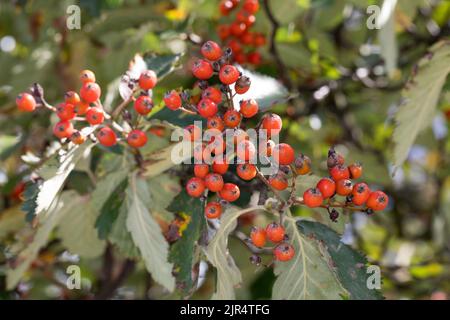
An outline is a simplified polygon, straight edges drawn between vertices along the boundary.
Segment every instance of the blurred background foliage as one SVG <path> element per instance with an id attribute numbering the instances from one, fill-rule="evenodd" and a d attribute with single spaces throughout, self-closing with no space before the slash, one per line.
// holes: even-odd
<path id="1" fill-rule="evenodd" d="M 302 208 L 295 208 L 296 215 L 313 217 L 343 234 L 342 240 L 363 252 L 371 264 L 381 265 L 383 279 L 382 292 L 387 299 L 446 299 L 450 293 L 450 146 L 447 127 L 450 117 L 450 81 L 446 82 L 431 125 L 421 133 L 413 145 L 403 166 L 394 169 L 392 137 L 395 125 L 394 116 L 400 103 L 402 90 L 418 62 L 433 44 L 449 36 L 450 0 L 398 0 L 392 15 L 393 23 L 380 30 L 367 28 L 367 6 L 382 5 L 383 1 L 356 0 L 264 0 L 253 28 L 267 36 L 268 45 L 259 50 L 263 59 L 259 66 L 244 66 L 280 80 L 291 94 L 289 100 L 272 105 L 272 110 L 282 115 L 285 127 L 280 138 L 311 157 L 316 175 L 326 175 L 326 153 L 332 144 L 350 161 L 363 162 L 366 181 L 390 195 L 390 206 L 386 211 L 369 216 L 359 214 L 341 216 L 338 224 L 330 223 L 324 213 Z M 14 102 L 16 95 L 37 81 L 45 88 L 46 99 L 54 103 L 62 101 L 64 92 L 77 88 L 78 71 L 92 68 L 103 88 L 104 105 L 108 109 L 119 100 L 117 89 L 120 78 L 136 53 L 176 54 L 187 53 L 181 58 L 186 66 L 203 38 L 219 41 L 215 29 L 227 20 L 219 15 L 218 0 L 149 1 L 139 0 L 62 0 L 18 0 L 0 2 L 0 192 L 0 298 L 91 298 L 102 287 L 105 261 L 114 261 L 113 268 L 120 266 L 121 257 L 109 247 L 101 258 L 81 259 L 65 250 L 56 235 L 41 252 L 24 280 L 14 291 L 6 291 L 3 274 L 8 266 L 8 252 L 15 238 L 24 236 L 15 232 L 26 222 L 20 209 L 23 186 L 33 167 L 21 161 L 21 154 L 42 156 L 52 141 L 51 124 L 55 121 L 45 112 L 22 114 L 16 110 Z M 237 298 L 270 298 L 274 277 L 271 271 L 250 265 L 248 251 L 237 241 L 231 239 L 231 250 L 242 271 L 245 285 L 237 291 Z M 138 266 L 118 288 L 105 296 L 120 298 L 170 298 L 150 278 L 142 266 Z M 160 82 L 153 94 L 158 104 L 164 92 L 177 87 L 191 88 L 194 82 L 186 68 L 179 68 Z M 67 291 L 64 285 L 65 268 L 74 261 L 82 267 L 83 291 Z M 85 195 L 93 190 L 87 174 L 75 170 L 70 177 L 67 187 Z M 66 9 L 72 3 L 81 7 L 81 30 L 67 30 L 66 25 Z M 208 298 L 214 287 L 214 278 L 210 276 L 193 298 Z M 246 228 L 245 218 L 239 222 Z"/>

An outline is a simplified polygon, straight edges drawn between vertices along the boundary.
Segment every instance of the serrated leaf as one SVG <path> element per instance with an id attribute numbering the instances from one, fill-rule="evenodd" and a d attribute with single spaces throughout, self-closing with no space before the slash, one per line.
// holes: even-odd
<path id="1" fill-rule="evenodd" d="M 324 244 L 325 248 L 331 257 L 339 279 L 341 283 L 348 291 L 350 295 L 350 299 L 365 300 L 382 299 L 382 296 L 378 290 L 370 290 L 367 286 L 367 279 L 369 275 L 366 271 L 367 261 L 364 256 L 347 245 L 340 241 L 340 236 L 334 231 L 321 223 L 303 220 L 297 221 L 297 225 L 301 233 L 306 236 Z"/>
<path id="2" fill-rule="evenodd" d="M 397 69 L 398 49 L 396 37 L 395 24 L 395 11 L 397 0 L 384 0 L 378 20 L 377 28 L 379 28 L 378 34 L 378 38 L 380 43 L 381 51 L 381 55 L 384 59 L 387 72 L 389 77 L 393 77 Z"/>
<path id="3" fill-rule="evenodd" d="M 216 300 L 228 300 L 235 299 L 235 287 L 239 286 L 242 281 L 242 276 L 240 270 L 236 265 L 228 249 L 228 238 L 232 231 L 233 232 L 237 225 L 237 218 L 243 214 L 253 211 L 263 209 L 263 207 L 255 207 L 242 210 L 231 209 L 226 211 L 222 216 L 219 229 L 210 242 L 205 250 L 205 253 L 210 263 L 216 268 L 217 272 L 216 290 L 211 299 Z"/>
<path id="4" fill-rule="evenodd" d="M 15 206 L 3 211 L 0 215 L 0 240 L 2 240 L 10 234 L 20 229 L 24 226 L 25 222 L 23 218 L 23 213 L 20 206 Z"/>
<path id="5" fill-rule="evenodd" d="M 24 141 L 24 137 L 10 136 L 6 135 L 2 135 L 0 138 L 0 160 L 4 160 L 8 158 L 11 154 L 21 146 Z"/>
<path id="6" fill-rule="evenodd" d="M 201 121 L 206 123 L 204 119 L 198 115 L 189 114 L 185 112 L 178 110 L 171 110 L 164 107 L 159 111 L 152 115 L 151 114 L 151 119 L 160 120 L 160 121 L 169 123 L 174 126 L 185 127 L 189 125 L 194 123 L 194 121 Z"/>
<path id="7" fill-rule="evenodd" d="M 128 210 L 128 216 L 126 222 L 127 229 L 131 233 L 134 243 L 138 247 L 147 269 L 151 274 L 154 280 L 172 292 L 175 286 L 175 280 L 172 274 L 173 264 L 168 262 L 169 246 L 163 235 L 159 226 L 149 211 L 146 202 L 152 202 L 146 181 L 138 177 L 136 173 L 131 176 L 129 183 L 129 187 L 127 191 L 126 201 Z"/>
<path id="8" fill-rule="evenodd" d="M 295 254 L 294 258 L 286 262 L 276 261 L 274 271 L 277 278 L 273 287 L 272 295 L 272 299 L 279 300 L 314 300 L 318 299 L 325 300 L 338 300 L 347 295 L 346 291 L 341 285 L 338 280 L 330 257 L 326 250 L 321 249 L 313 239 L 309 239 L 302 234 L 297 227 L 295 219 L 289 215 L 285 217 L 284 226 L 291 242 L 295 249 Z"/>
<path id="9" fill-rule="evenodd" d="M 147 177 L 154 177 L 171 168 L 175 165 L 173 157 L 173 153 L 177 156 L 181 156 L 177 158 L 180 162 L 190 158 L 192 156 L 189 154 L 179 154 L 178 151 L 185 150 L 190 150 L 190 144 L 185 142 L 180 142 L 178 143 L 172 144 L 167 147 L 149 154 L 146 158 L 144 167 L 145 171 L 143 175 Z"/>
<path id="10" fill-rule="evenodd" d="M 134 259 L 140 257 L 139 250 L 134 243 L 131 235 L 126 226 L 126 222 L 128 214 L 128 210 L 127 203 L 123 202 L 122 206 L 120 207 L 118 215 L 113 224 L 110 232 L 108 238 L 111 243 L 115 245 L 118 249 L 125 257 Z"/>
<path id="11" fill-rule="evenodd" d="M 184 214 L 190 217 L 190 220 L 180 239 L 172 245 L 170 255 L 170 261 L 174 263 L 174 268 L 176 272 L 177 284 L 178 282 L 185 293 L 193 287 L 192 270 L 193 266 L 196 261 L 194 261 L 194 255 L 197 241 L 198 241 L 205 224 L 205 219 L 202 213 L 203 209 L 201 201 L 197 198 L 190 197 L 184 190 L 172 201 L 172 204 L 166 209 L 174 213 Z"/>
<path id="12" fill-rule="evenodd" d="M 37 205 L 36 201 L 39 193 L 39 185 L 38 183 L 34 183 L 28 182 L 30 183 L 27 183 L 23 194 L 24 196 L 24 201 L 21 207 L 21 210 L 25 213 L 26 221 L 31 222 L 33 219 L 35 215 Z"/>
<path id="13" fill-rule="evenodd" d="M 421 59 L 418 65 L 417 75 L 411 78 L 403 92 L 405 103 L 400 106 L 395 118 L 397 125 L 394 131 L 393 138 L 395 143 L 394 154 L 394 166 L 401 166 L 406 159 L 410 148 L 420 132 L 430 125 L 432 119 L 433 119 L 440 94 L 450 70 L 450 41 L 441 41 L 433 46 L 430 50 L 430 54 Z"/>
<path id="14" fill-rule="evenodd" d="M 161 79 L 167 75 L 174 70 L 181 57 L 181 54 L 157 55 L 150 53 L 146 53 L 143 57 L 144 62 L 146 63 L 147 69 L 152 70 L 156 73 L 159 79 Z"/>
<path id="15" fill-rule="evenodd" d="M 47 244 L 51 232 L 68 212 L 72 211 L 77 211 L 81 208 L 79 202 L 80 198 L 74 191 L 68 191 L 61 194 L 60 198 L 56 201 L 53 201 L 48 211 L 40 222 L 40 223 L 34 236 L 31 243 L 22 251 L 18 255 L 16 259 L 18 265 L 13 269 L 9 269 L 6 271 L 7 285 L 8 290 L 12 290 L 16 286 L 30 266 L 31 264 L 38 254 L 40 249 Z"/>
<path id="16" fill-rule="evenodd" d="M 77 196 L 80 198 L 79 202 L 79 206 L 77 210 L 68 211 L 60 223 L 57 230 L 57 235 L 62 241 L 63 246 L 69 250 L 70 252 L 86 258 L 94 258 L 99 256 L 103 251 L 106 243 L 98 238 L 97 231 L 95 227 L 95 222 L 99 213 L 89 205 L 88 199 L 85 197 Z"/>

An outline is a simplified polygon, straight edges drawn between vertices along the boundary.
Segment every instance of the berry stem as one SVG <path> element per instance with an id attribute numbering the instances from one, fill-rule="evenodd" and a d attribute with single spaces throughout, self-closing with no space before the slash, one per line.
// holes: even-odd
<path id="1" fill-rule="evenodd" d="M 347 209 L 353 211 L 360 211 L 358 212 L 364 211 L 364 209 L 359 207 L 353 207 L 348 205 L 344 203 L 336 202 L 330 202 L 327 204 L 323 204 L 318 207 L 327 209 L 334 208 L 342 208 Z M 305 203 L 302 197 L 298 197 L 300 198 L 295 198 L 293 204 L 300 205 L 305 205 Z"/>
<path id="2" fill-rule="evenodd" d="M 113 111 L 111 116 L 112 120 L 114 120 L 120 115 L 122 111 L 129 103 L 133 101 L 134 95 L 138 90 L 138 88 L 135 88 L 130 95 L 131 96 L 127 99 L 121 102 Z"/>
<path id="3" fill-rule="evenodd" d="M 286 202 L 278 191 L 272 187 L 268 180 L 267 180 L 257 167 L 256 166 L 257 176 L 261 181 L 263 181 L 266 186 L 273 192 L 276 197 L 280 202 L 280 205 L 283 206 L 287 203 Z"/>

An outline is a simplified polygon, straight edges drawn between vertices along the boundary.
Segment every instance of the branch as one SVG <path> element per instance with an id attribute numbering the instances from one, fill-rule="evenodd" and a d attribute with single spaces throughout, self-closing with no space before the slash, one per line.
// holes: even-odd
<path id="1" fill-rule="evenodd" d="M 105 300 L 111 298 L 117 289 L 126 279 L 133 271 L 135 266 L 135 262 L 133 260 L 127 259 L 123 264 L 121 269 L 119 273 L 114 280 L 105 284 L 105 285 L 101 290 L 95 297 L 96 300 Z"/>

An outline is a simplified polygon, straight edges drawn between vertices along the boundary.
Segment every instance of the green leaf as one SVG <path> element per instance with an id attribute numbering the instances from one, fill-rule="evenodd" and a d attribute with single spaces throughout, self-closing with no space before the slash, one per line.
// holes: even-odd
<path id="1" fill-rule="evenodd" d="M 318 243 L 313 239 L 305 237 L 299 230 L 296 224 L 296 220 L 289 215 L 285 217 L 284 226 L 289 237 L 291 243 L 294 247 L 296 252 L 294 258 L 286 262 L 275 261 L 274 273 L 277 277 L 272 292 L 272 299 L 281 300 L 292 300 L 341 299 L 348 294 L 338 281 L 331 258 L 328 253 L 324 249 L 317 245 Z"/>
<path id="2" fill-rule="evenodd" d="M 397 0 L 384 0 L 379 20 L 383 17 L 385 21 L 380 21 L 379 24 L 378 38 L 380 43 L 381 51 L 381 55 L 384 59 L 387 72 L 390 78 L 393 78 L 397 69 L 398 49 L 396 37 L 395 24 L 395 12 L 396 4 Z"/>
<path id="3" fill-rule="evenodd" d="M 311 175 L 298 176 L 296 179 L 296 194 L 301 197 L 302 197 L 305 191 L 313 186 L 315 186 L 321 178 L 321 177 L 315 175 L 309 174 Z"/>
<path id="4" fill-rule="evenodd" d="M 172 245 L 170 255 L 170 261 L 174 263 L 174 269 L 176 273 L 177 283 L 179 283 L 184 292 L 188 292 L 193 287 L 192 270 L 195 261 L 194 256 L 196 248 L 196 244 L 200 237 L 202 231 L 205 225 L 205 219 L 202 213 L 203 209 L 201 201 L 197 198 L 190 197 L 184 190 L 171 202 L 173 203 L 166 209 L 177 214 L 181 213 L 190 217 L 190 220 L 180 239 Z"/>
<path id="5" fill-rule="evenodd" d="M 12 290 L 16 286 L 30 266 L 31 264 L 38 254 L 40 249 L 45 246 L 48 241 L 51 232 L 58 224 L 64 216 L 72 211 L 78 213 L 81 207 L 80 204 L 80 198 L 74 191 L 69 191 L 62 193 L 58 201 L 53 201 L 47 212 L 42 218 L 31 243 L 26 246 L 24 250 L 20 252 L 16 258 L 18 264 L 15 268 L 6 270 L 7 286 L 8 290 Z"/>
<path id="6" fill-rule="evenodd" d="M 5 210 L 0 214 L 0 240 L 2 240 L 10 234 L 15 232 L 20 229 L 25 225 L 25 221 L 23 218 L 23 213 L 18 205 Z"/>
<path id="7" fill-rule="evenodd" d="M 340 241 L 340 236 L 334 231 L 321 223 L 303 220 L 297 221 L 297 225 L 300 231 L 305 237 L 316 240 L 319 246 L 323 246 L 331 257 L 333 265 L 336 269 L 338 277 L 341 283 L 348 291 L 350 295 L 350 299 L 365 300 L 382 299 L 382 296 L 378 290 L 370 290 L 367 286 L 367 279 L 369 275 L 366 271 L 367 261 L 364 256 L 347 245 Z"/>
<path id="8" fill-rule="evenodd" d="M 26 221 L 31 222 L 35 216 L 36 209 L 37 205 L 36 201 L 39 193 L 39 185 L 38 183 L 34 183 L 28 182 L 30 183 L 27 183 L 23 194 L 24 196 L 24 201 L 21 207 L 21 211 L 25 212 L 26 220 Z"/>
<path id="9" fill-rule="evenodd" d="M 168 262 L 169 246 L 163 235 L 159 226 L 148 209 L 148 204 L 153 204 L 146 181 L 138 177 L 135 172 L 130 178 L 129 183 L 129 187 L 127 191 L 126 201 L 128 210 L 128 216 L 126 222 L 127 228 L 131 234 L 135 245 L 138 247 L 147 269 L 151 274 L 154 280 L 172 292 L 175 286 L 175 280 L 172 274 L 173 264 Z"/>
<path id="10" fill-rule="evenodd" d="M 204 119 L 197 115 L 189 114 L 185 112 L 178 110 L 171 110 L 167 108 L 163 108 L 157 112 L 153 115 L 151 115 L 151 119 L 160 120 L 160 121 L 169 123 L 174 126 L 185 127 L 189 125 L 194 123 L 194 121 L 201 121 L 204 123 L 206 123 Z"/>
<path id="11" fill-rule="evenodd" d="M 421 131 L 428 127 L 435 113 L 440 94 L 450 70 L 450 41 L 441 41 L 433 46 L 430 50 L 430 54 L 427 55 L 419 61 L 417 75 L 412 77 L 403 91 L 403 95 L 405 102 L 399 109 L 395 117 L 397 125 L 394 131 L 393 138 L 395 143 L 394 156 L 394 166 L 401 166 L 406 159 L 410 148 Z"/>
<path id="12" fill-rule="evenodd" d="M 19 148 L 23 141 L 23 139 L 21 139 L 15 136 L 2 135 L 0 138 L 0 160 L 4 160 L 8 158 L 13 152 Z"/>
<path id="13" fill-rule="evenodd" d="M 216 300 L 228 300 L 235 299 L 235 295 L 234 288 L 242 283 L 242 278 L 240 270 L 236 265 L 228 249 L 228 238 L 232 231 L 233 232 L 237 225 L 237 218 L 243 214 L 256 210 L 263 209 L 263 207 L 254 207 L 242 210 L 231 209 L 225 212 L 222 216 L 219 229 L 206 248 L 205 253 L 209 261 L 217 270 L 217 277 L 216 290 L 211 299 Z"/>
<path id="14" fill-rule="evenodd" d="M 126 224 L 128 214 L 128 210 L 127 203 L 124 201 L 119 210 L 118 215 L 113 224 L 110 232 L 108 238 L 111 243 L 115 245 L 118 249 L 125 257 L 134 259 L 140 257 L 139 249 L 136 246 L 133 241 L 131 234 L 127 229 Z"/>
<path id="15" fill-rule="evenodd" d="M 175 69 L 180 59 L 181 54 L 157 55 L 150 53 L 146 53 L 143 57 L 148 69 L 153 70 L 157 75 L 159 80 L 167 75 Z"/>

